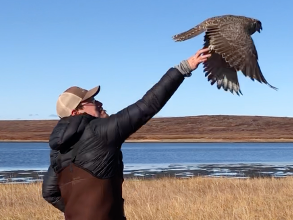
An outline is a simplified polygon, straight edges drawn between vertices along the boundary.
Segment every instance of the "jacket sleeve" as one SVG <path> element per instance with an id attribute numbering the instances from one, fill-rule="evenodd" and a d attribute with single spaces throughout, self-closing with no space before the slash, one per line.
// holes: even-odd
<path id="1" fill-rule="evenodd" d="M 45 175 L 43 180 L 42 189 L 42 195 L 45 200 L 56 208 L 62 212 L 64 212 L 64 210 L 65 206 L 61 197 L 61 193 L 57 182 L 57 176 L 51 166 L 49 166 L 48 171 Z"/>
<path id="2" fill-rule="evenodd" d="M 159 112 L 175 92 L 184 80 L 184 75 L 175 68 L 170 68 L 156 84 L 149 90 L 146 93 L 142 98 L 133 104 L 123 109 L 117 113 L 112 115 L 108 118 L 104 119 L 99 119 L 95 120 L 95 131 L 101 135 L 106 136 L 106 139 L 109 144 L 114 142 L 123 143 L 126 139 L 140 128 L 150 120 L 153 116 Z"/>

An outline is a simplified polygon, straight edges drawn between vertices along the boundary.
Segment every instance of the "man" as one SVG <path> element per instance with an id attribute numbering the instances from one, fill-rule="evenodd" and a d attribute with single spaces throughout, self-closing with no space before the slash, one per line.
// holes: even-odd
<path id="1" fill-rule="evenodd" d="M 124 213 L 124 201 L 122 197 L 123 169 L 121 146 L 127 138 L 135 132 L 153 117 L 157 113 L 158 113 L 175 92 L 184 80 L 185 77 L 191 76 L 191 72 L 197 68 L 199 64 L 205 61 L 210 56 L 207 49 L 202 49 L 188 59 L 183 61 L 175 67 L 169 69 L 156 85 L 155 85 L 137 102 L 110 116 L 106 113 L 101 102 L 95 100 L 94 97 L 100 92 L 100 86 L 94 88 L 88 91 L 78 87 L 71 87 L 59 96 L 57 103 L 57 113 L 60 119 L 50 135 L 49 144 L 51 149 L 50 158 L 51 163 L 43 181 L 42 195 L 45 200 L 64 213 L 65 219 L 72 220 L 78 219 L 79 220 L 119 220 L 126 219 Z"/>

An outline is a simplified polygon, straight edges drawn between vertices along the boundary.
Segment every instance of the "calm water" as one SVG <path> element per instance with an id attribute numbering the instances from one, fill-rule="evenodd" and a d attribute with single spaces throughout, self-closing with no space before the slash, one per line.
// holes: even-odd
<path id="1" fill-rule="evenodd" d="M 280 164 L 284 165 L 289 164 L 293 164 L 293 144 L 289 143 L 125 143 L 122 148 L 124 156 L 124 161 L 126 170 L 129 168 L 136 168 L 165 167 L 170 165 L 182 164 L 236 164 L 243 163 Z M 47 143 L 0 143 L 0 171 L 11 170 L 46 170 L 49 164 L 49 147 Z"/>

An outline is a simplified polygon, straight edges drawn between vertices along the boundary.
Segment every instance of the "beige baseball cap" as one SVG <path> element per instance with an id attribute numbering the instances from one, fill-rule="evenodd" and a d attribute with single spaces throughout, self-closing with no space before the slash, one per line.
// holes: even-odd
<path id="1" fill-rule="evenodd" d="M 89 90 L 84 89 L 76 86 L 73 86 L 64 91 L 59 97 L 57 101 L 56 107 L 57 115 L 61 118 L 70 116 L 72 112 L 81 102 L 86 100 L 97 95 L 98 94 L 100 90 L 100 86 L 98 86 Z"/>

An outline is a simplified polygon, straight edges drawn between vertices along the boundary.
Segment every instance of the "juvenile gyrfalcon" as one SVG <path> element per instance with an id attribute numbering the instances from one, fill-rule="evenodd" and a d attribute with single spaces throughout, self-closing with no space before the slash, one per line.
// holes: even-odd
<path id="1" fill-rule="evenodd" d="M 261 83 L 265 83 L 277 91 L 277 88 L 269 84 L 264 77 L 258 63 L 258 54 L 251 35 L 258 31 L 262 30 L 262 25 L 259 20 L 242 16 L 226 15 L 222 16 L 218 16 L 207 19 L 201 23 L 187 31 L 173 36 L 174 41 L 184 41 L 194 37 L 206 31 L 204 38 L 204 48 L 209 48 L 212 55 L 204 64 L 204 69 L 205 75 L 211 83 L 212 86 L 216 81 L 218 90 L 222 87 L 225 91 L 229 90 L 231 93 L 235 92 L 237 95 L 242 94 L 238 80 L 237 71 L 241 71 L 246 77 L 250 77 L 254 82 L 254 78 Z"/>

